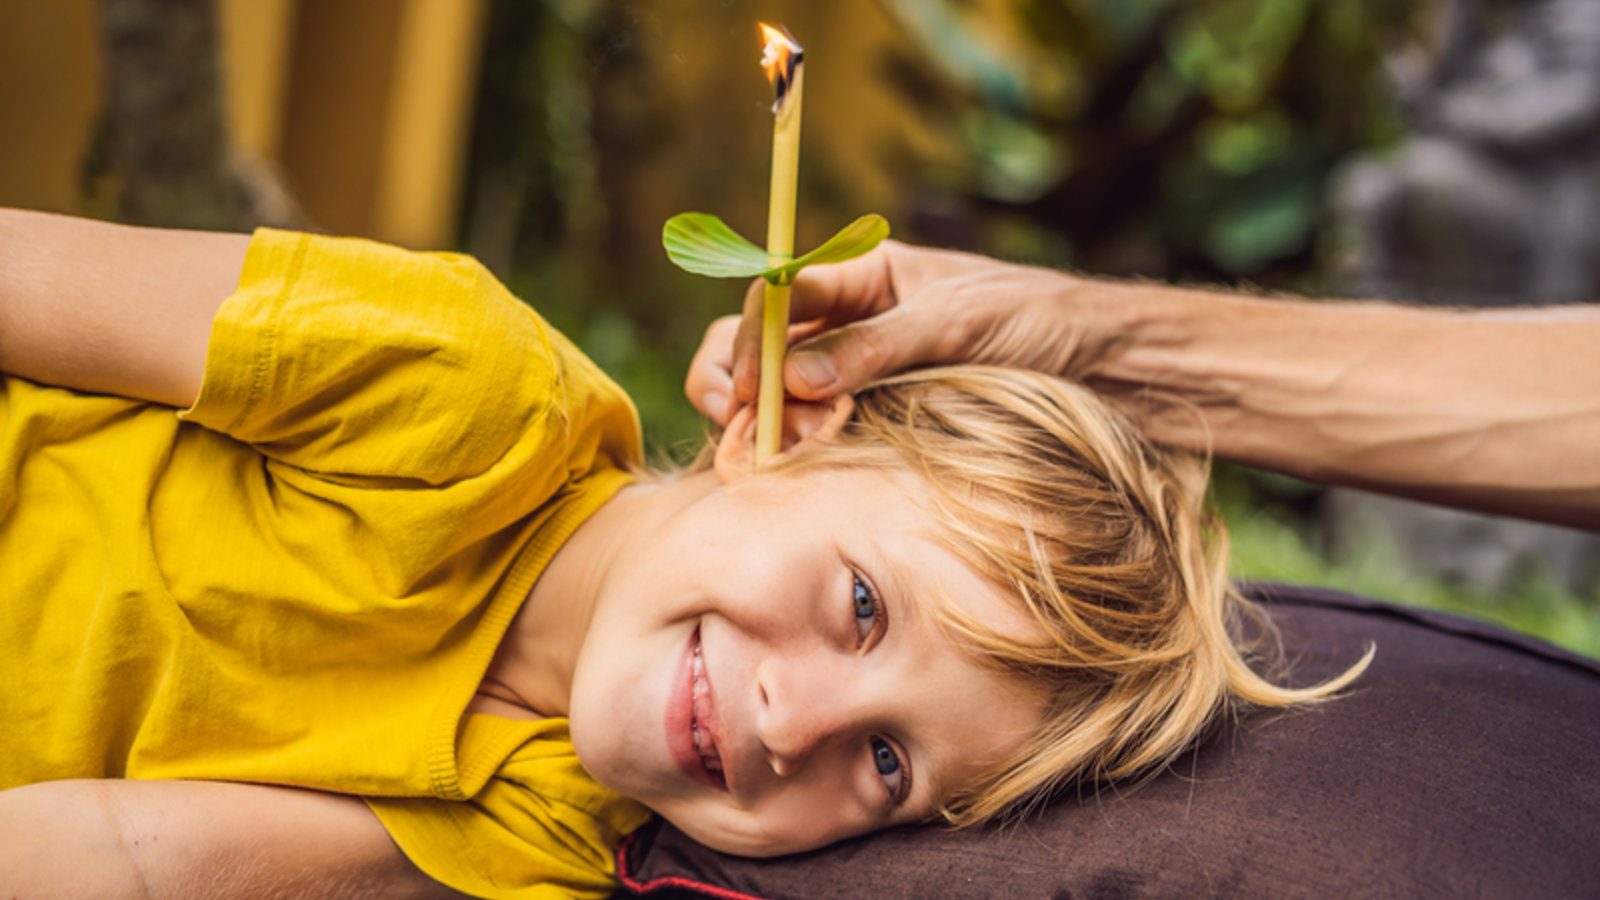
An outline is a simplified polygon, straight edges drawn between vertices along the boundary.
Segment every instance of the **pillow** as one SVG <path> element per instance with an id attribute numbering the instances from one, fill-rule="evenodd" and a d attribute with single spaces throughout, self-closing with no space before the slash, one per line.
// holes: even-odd
<path id="1" fill-rule="evenodd" d="M 1600 664 L 1483 624 L 1316 589 L 1254 585 L 1246 591 L 1264 604 L 1282 633 L 1290 683 L 1304 685 L 1334 676 L 1356 660 L 1370 641 L 1378 646 L 1374 664 L 1344 696 L 1320 706 L 1289 711 L 1253 711 L 1221 726 L 1204 742 L 1149 782 L 1063 797 L 1020 825 L 953 831 L 935 826 L 893 830 L 801 855 L 769 860 L 740 859 L 699 847 L 669 824 L 656 822 L 627 839 L 617 857 L 626 896 L 784 900 L 803 898 L 1053 897 L 1592 896 L 1600 884 Z"/>

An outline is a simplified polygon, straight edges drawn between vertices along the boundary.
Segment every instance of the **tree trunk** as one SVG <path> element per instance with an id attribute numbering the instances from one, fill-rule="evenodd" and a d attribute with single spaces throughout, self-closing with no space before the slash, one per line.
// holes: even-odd
<path id="1" fill-rule="evenodd" d="M 248 228 L 252 219 L 246 197 L 231 171 L 219 66 L 217 11 L 213 0 L 100 0 L 100 18 L 105 60 L 105 117 L 112 167 L 121 186 L 117 217 L 134 224 L 230 230 Z"/>

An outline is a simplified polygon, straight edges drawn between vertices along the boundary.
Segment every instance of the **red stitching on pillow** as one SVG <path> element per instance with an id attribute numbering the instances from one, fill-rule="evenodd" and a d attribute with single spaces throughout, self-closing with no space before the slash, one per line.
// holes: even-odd
<path id="1" fill-rule="evenodd" d="M 676 876 L 668 876 L 642 882 L 630 876 L 628 870 L 627 853 L 637 835 L 633 833 L 624 837 L 615 854 L 618 879 L 631 891 L 641 894 L 672 887 L 696 891 L 706 896 L 718 898 L 722 900 L 767 900 L 764 898 L 707 884 Z"/>

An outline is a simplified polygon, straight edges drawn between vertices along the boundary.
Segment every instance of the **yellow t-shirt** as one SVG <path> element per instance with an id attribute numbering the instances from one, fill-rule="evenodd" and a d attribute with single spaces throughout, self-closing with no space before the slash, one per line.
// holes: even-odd
<path id="1" fill-rule="evenodd" d="M 238 291 L 224 302 L 214 323 L 200 396 L 186 411 L 4 379 L 0 399 L 0 788 L 65 777 L 194 778 L 280 783 L 363 796 L 404 851 L 427 873 L 454 888 L 487 897 L 605 896 L 611 891 L 614 844 L 648 817 L 643 807 L 601 788 L 580 768 L 562 718 L 526 722 L 464 712 L 518 606 L 561 542 L 629 479 L 621 468 L 640 454 L 636 414 L 618 387 L 475 262 L 464 256 L 410 253 L 375 243 L 262 230 L 251 243 Z"/>

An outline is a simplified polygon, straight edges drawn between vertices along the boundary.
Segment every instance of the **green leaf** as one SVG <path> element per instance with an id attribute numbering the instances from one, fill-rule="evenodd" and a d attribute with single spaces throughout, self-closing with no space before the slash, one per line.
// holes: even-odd
<path id="1" fill-rule="evenodd" d="M 865 254 L 889 235 L 889 225 L 882 216 L 871 214 L 860 217 L 807 254 L 777 266 L 770 265 L 766 252 L 740 235 L 716 216 L 703 213 L 683 213 L 669 219 L 663 230 L 663 244 L 671 261 L 687 271 L 713 277 L 763 277 L 775 284 L 791 283 L 797 274 L 810 265 L 838 263 Z"/>
<path id="2" fill-rule="evenodd" d="M 662 240 L 668 256 L 675 264 L 689 272 L 714 277 L 750 277 L 766 274 L 771 268 L 766 252 L 737 233 L 717 216 L 705 213 L 689 212 L 673 216 L 664 226 Z"/>
<path id="3" fill-rule="evenodd" d="M 870 251 L 890 234 L 890 226 L 881 215 L 869 214 L 859 218 L 836 233 L 819 247 L 785 264 L 761 273 L 767 280 L 776 284 L 790 283 L 801 270 L 811 265 L 839 263 L 862 255 Z"/>

